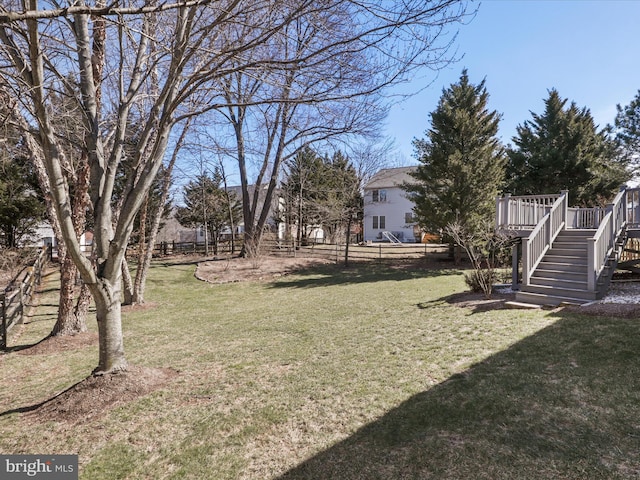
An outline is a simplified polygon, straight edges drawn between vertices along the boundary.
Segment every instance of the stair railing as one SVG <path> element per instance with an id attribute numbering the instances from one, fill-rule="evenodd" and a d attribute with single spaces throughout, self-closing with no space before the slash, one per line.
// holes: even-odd
<path id="1" fill-rule="evenodd" d="M 532 274 L 559 233 L 566 225 L 568 207 L 567 196 L 568 191 L 562 191 L 560 196 L 556 199 L 548 213 L 541 219 L 527 238 L 523 239 L 523 250 L 522 254 L 523 268 L 523 285 L 529 285 Z"/>
<path id="2" fill-rule="evenodd" d="M 597 288 L 597 282 L 611 255 L 615 247 L 617 239 L 622 232 L 626 224 L 628 212 L 627 207 L 627 190 L 625 189 L 619 192 L 612 203 L 608 204 L 605 209 L 606 213 L 593 237 L 587 239 L 587 286 L 589 291 L 595 292 Z"/>

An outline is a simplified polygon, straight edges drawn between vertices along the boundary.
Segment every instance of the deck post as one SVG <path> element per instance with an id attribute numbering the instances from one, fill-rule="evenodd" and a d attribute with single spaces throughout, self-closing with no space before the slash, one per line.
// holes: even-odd
<path id="1" fill-rule="evenodd" d="M 568 190 L 561 190 L 561 196 L 562 196 L 566 197 L 564 199 L 562 213 L 562 219 L 564 224 L 562 230 L 566 230 L 567 228 L 568 214 Z"/>
<path id="2" fill-rule="evenodd" d="M 515 243 L 512 247 L 512 290 L 519 290 L 519 271 L 518 271 L 520 247 L 522 245 L 522 241 Z"/>
<path id="3" fill-rule="evenodd" d="M 588 291 L 595 292 L 596 286 L 596 267 L 595 262 L 596 258 L 596 238 L 587 238 L 587 287 Z"/>
<path id="4" fill-rule="evenodd" d="M 529 261 L 529 245 L 527 239 L 523 237 L 522 244 L 522 284 L 525 286 L 529 285 L 529 275 L 530 277 L 529 268 L 530 268 Z"/>

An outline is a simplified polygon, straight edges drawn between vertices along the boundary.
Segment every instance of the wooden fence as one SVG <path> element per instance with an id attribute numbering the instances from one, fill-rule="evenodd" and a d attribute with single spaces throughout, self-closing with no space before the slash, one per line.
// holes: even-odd
<path id="1" fill-rule="evenodd" d="M 32 266 L 28 267 L 24 273 L 22 280 L 18 279 L 23 275 L 23 271 L 17 277 L 4 291 L 0 292 L 0 313 L 1 317 L 0 334 L 0 349 L 6 350 L 8 333 L 11 327 L 22 322 L 24 318 L 25 307 L 29 305 L 34 294 L 36 285 L 40 283 L 43 269 L 48 259 L 48 251 L 45 246 L 40 251 Z"/>
<path id="2" fill-rule="evenodd" d="M 382 242 L 363 245 L 350 244 L 348 248 L 348 261 L 395 260 L 406 260 L 422 258 L 433 255 L 441 256 L 448 254 L 448 246 L 440 244 L 420 243 L 412 243 L 394 244 Z M 298 257 L 315 257 L 344 263 L 346 246 L 344 243 L 319 243 L 300 246 L 295 246 L 292 241 L 278 240 L 268 235 L 262 239 L 260 250 L 263 255 Z M 155 245 L 153 255 L 157 257 L 185 254 L 205 255 L 205 244 L 201 242 L 160 242 Z M 208 245 L 209 255 L 216 255 L 223 256 L 232 254 L 231 241 L 219 242 L 216 254 L 213 244 Z M 235 241 L 233 254 L 239 254 L 243 246 L 242 238 L 238 237 Z M 127 250 L 127 256 L 135 256 L 137 247 L 133 246 Z"/>
<path id="3" fill-rule="evenodd" d="M 448 255 L 448 245 L 420 243 L 393 244 L 383 242 L 364 245 L 348 245 L 348 258 L 346 254 L 347 246 L 343 244 L 318 244 L 306 246 L 295 247 L 291 244 L 270 241 L 263 244 L 263 251 L 267 254 L 278 256 L 317 258 L 321 258 L 339 263 L 344 262 L 346 257 L 350 261 L 397 261 L 417 259 L 428 257 L 442 258 Z"/>

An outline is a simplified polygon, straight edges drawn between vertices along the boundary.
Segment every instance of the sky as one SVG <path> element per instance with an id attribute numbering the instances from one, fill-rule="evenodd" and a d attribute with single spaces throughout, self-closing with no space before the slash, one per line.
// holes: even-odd
<path id="1" fill-rule="evenodd" d="M 430 125 L 430 115 L 435 109 L 444 89 L 459 80 L 463 68 L 467 68 L 470 81 L 476 85 L 484 79 L 489 96 L 489 108 L 502 114 L 498 135 L 505 144 L 511 143 L 517 126 L 532 118 L 530 113 L 544 113 L 544 102 L 550 89 L 555 88 L 562 97 L 590 110 L 595 122 L 601 127 L 614 122 L 617 104 L 628 105 L 640 88 L 640 0 L 485 0 L 480 3 L 477 15 L 467 25 L 460 25 L 455 48 L 460 59 L 439 72 L 400 87 L 401 91 L 422 92 L 391 108 L 384 132 L 395 144 L 401 164 L 416 164 L 411 140 L 424 137 Z"/>

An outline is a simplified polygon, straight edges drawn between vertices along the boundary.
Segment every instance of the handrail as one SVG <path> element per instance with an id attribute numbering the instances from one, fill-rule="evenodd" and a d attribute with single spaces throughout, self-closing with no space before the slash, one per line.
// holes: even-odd
<path id="1" fill-rule="evenodd" d="M 589 291 L 595 292 L 597 288 L 597 283 L 600 276 L 606 265 L 609 258 L 615 247 L 616 242 L 619 236 L 626 225 L 628 212 L 627 205 L 627 192 L 625 188 L 617 194 L 613 202 L 606 206 L 606 213 L 593 237 L 587 239 L 587 286 Z"/>
<path id="2" fill-rule="evenodd" d="M 523 285 L 529 285 L 532 274 L 559 233 L 566 226 L 567 212 L 567 192 L 564 190 L 551 207 L 550 211 L 543 217 L 526 239 L 523 239 Z"/>

